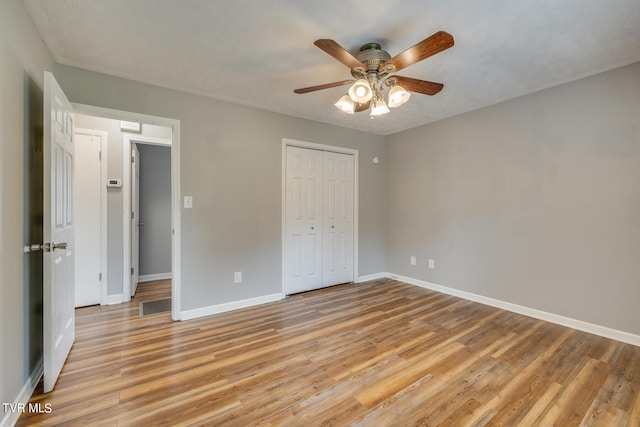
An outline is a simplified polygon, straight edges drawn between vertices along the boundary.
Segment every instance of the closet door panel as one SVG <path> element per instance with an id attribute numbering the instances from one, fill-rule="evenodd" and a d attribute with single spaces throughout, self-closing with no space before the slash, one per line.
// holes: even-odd
<path id="1" fill-rule="evenodd" d="M 323 286 L 329 286 L 353 281 L 353 232 L 354 224 L 353 211 L 354 172 L 353 155 L 329 152 L 323 152 L 323 184 L 324 188 L 323 201 L 323 228 L 324 232 L 323 247 Z"/>
<path id="2" fill-rule="evenodd" d="M 322 287 L 322 202 L 322 152 L 295 147 L 287 147 L 287 165 L 285 190 L 286 194 L 285 231 L 286 260 L 285 269 L 285 290 L 287 294 L 305 291 Z"/>

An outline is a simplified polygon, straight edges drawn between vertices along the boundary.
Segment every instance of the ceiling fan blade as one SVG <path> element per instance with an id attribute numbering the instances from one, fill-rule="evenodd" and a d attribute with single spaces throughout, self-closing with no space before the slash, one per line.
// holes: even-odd
<path id="1" fill-rule="evenodd" d="M 353 83 L 355 81 L 353 80 L 345 80 L 336 82 L 328 83 L 320 85 L 297 89 L 293 91 L 298 94 L 302 94 L 320 90 L 341 86 Z"/>
<path id="2" fill-rule="evenodd" d="M 371 102 L 371 100 L 367 101 L 369 102 L 361 103 L 355 103 L 354 113 L 355 112 L 360 112 L 368 110 L 370 106 Z"/>
<path id="3" fill-rule="evenodd" d="M 398 84 L 405 89 L 405 90 L 424 94 L 429 95 L 434 95 L 441 91 L 444 86 L 443 84 L 439 83 L 416 79 L 408 77 L 398 76 L 392 76 L 397 79 Z"/>
<path id="4" fill-rule="evenodd" d="M 319 39 L 314 42 L 314 46 L 315 45 L 351 69 L 356 67 L 360 67 L 366 70 L 366 67 L 357 59 L 354 56 L 333 40 L 329 39 Z"/>
<path id="5" fill-rule="evenodd" d="M 391 64 L 395 66 L 395 71 L 398 71 L 427 58 L 447 49 L 454 45 L 454 39 L 448 32 L 440 31 L 427 38 L 392 58 L 382 65 L 381 68 L 388 64 Z"/>

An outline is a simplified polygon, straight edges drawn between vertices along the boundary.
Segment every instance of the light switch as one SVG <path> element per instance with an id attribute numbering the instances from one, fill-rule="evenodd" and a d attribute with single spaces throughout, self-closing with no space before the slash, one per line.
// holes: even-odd
<path id="1" fill-rule="evenodd" d="M 184 199 L 184 208 L 189 209 L 193 207 L 193 200 L 192 196 L 185 196 Z"/>

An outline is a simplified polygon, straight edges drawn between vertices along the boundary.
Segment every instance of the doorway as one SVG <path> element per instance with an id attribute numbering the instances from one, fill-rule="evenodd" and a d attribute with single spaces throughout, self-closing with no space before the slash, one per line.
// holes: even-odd
<path id="1" fill-rule="evenodd" d="M 134 296 L 140 282 L 172 279 L 171 261 L 171 140 L 146 136 L 126 134 L 124 138 L 124 153 L 130 153 L 130 158 L 125 158 L 123 182 L 127 184 L 123 187 L 124 210 L 125 214 L 123 220 L 129 222 L 129 226 L 123 228 L 124 256 L 124 266 L 123 287 L 125 295 Z"/>
<path id="2" fill-rule="evenodd" d="M 125 218 L 124 211 L 130 212 L 130 196 L 128 183 L 130 179 L 129 158 L 130 147 L 124 147 L 132 138 L 124 138 L 122 134 L 140 139 L 147 139 L 146 143 L 170 144 L 170 211 L 168 215 L 170 219 L 170 264 L 172 297 L 171 302 L 172 320 L 180 320 L 180 243 L 179 164 L 180 122 L 176 120 L 80 104 L 72 104 L 78 114 L 97 119 L 107 119 L 118 123 L 118 132 L 122 131 L 120 121 L 135 122 L 143 128 L 162 127 L 167 129 L 168 134 L 149 136 L 143 133 L 128 133 L 124 131 L 120 134 L 118 147 L 108 153 L 111 159 L 107 181 L 110 187 L 103 181 L 110 203 L 115 199 L 120 199 L 109 212 L 108 226 L 117 230 L 114 245 L 110 244 L 108 253 L 110 278 L 107 287 L 107 304 L 115 304 L 130 300 L 131 296 L 130 273 L 130 217 Z M 114 239 L 113 233 L 109 232 L 109 239 Z"/>

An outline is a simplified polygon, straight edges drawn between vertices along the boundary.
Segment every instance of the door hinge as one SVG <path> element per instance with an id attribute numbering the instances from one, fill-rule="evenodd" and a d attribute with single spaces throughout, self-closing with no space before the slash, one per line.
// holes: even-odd
<path id="1" fill-rule="evenodd" d="M 98 155 L 99 153 L 99 159 L 101 162 L 101 156 L 102 158 L 101 153 L 101 151 L 99 151 Z"/>
<path id="2" fill-rule="evenodd" d="M 132 210 L 131 215 L 131 219 L 134 219 L 135 218 L 135 214 Z"/>
<path id="3" fill-rule="evenodd" d="M 131 158 L 131 163 L 134 163 L 135 162 L 135 158 L 133 155 Z"/>
<path id="4" fill-rule="evenodd" d="M 131 275 L 134 275 L 134 268 L 131 268 Z"/>
<path id="5" fill-rule="evenodd" d="M 102 281 L 102 274 L 100 271 L 99 276 L 99 281 Z"/>

